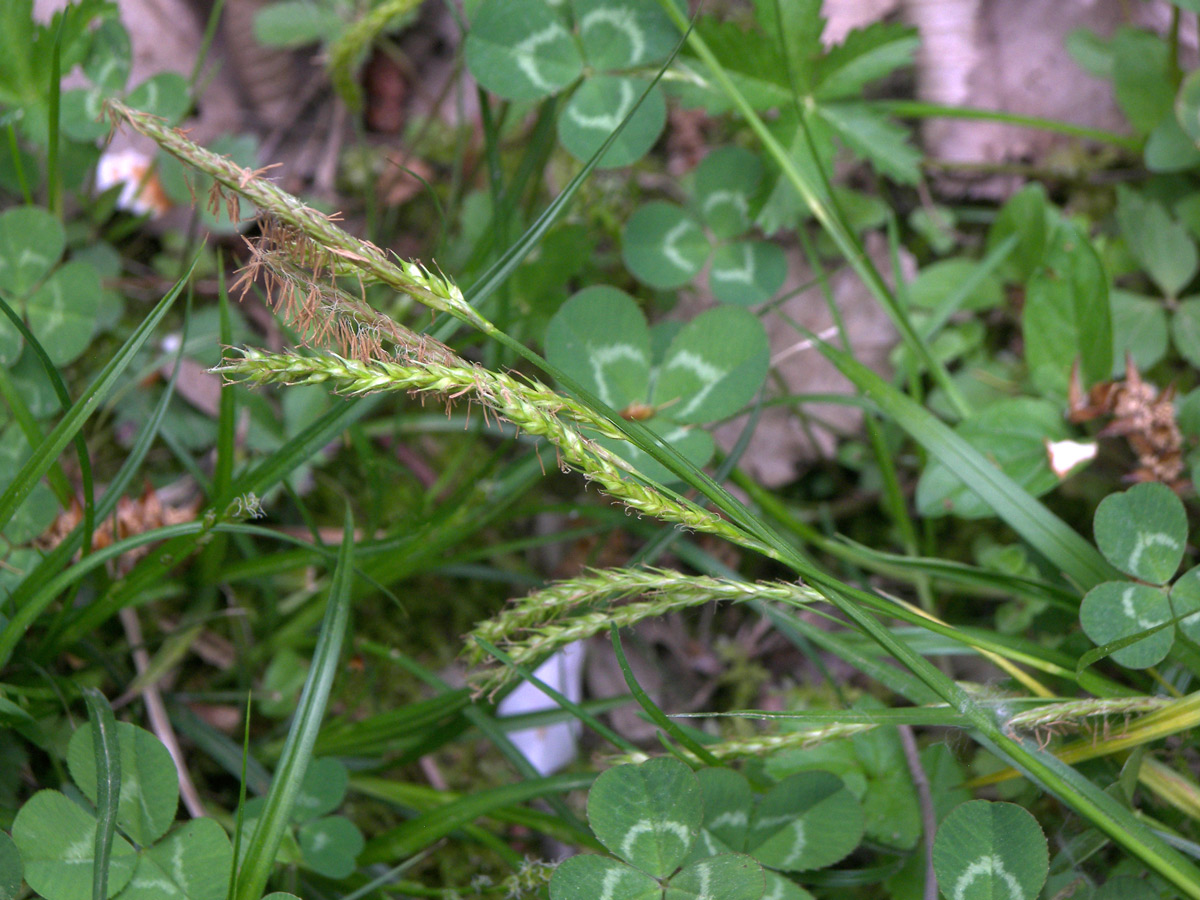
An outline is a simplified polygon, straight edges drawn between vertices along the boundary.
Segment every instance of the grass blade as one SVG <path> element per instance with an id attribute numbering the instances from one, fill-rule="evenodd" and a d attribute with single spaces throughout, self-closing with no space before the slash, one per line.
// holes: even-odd
<path id="1" fill-rule="evenodd" d="M 850 355 L 814 337 L 815 344 L 821 353 L 928 452 L 947 466 L 1005 522 L 1084 591 L 1103 581 L 1123 577 L 1108 564 L 1094 547 L 936 417 L 897 390 Z"/>
<path id="2" fill-rule="evenodd" d="M 156 328 L 182 290 L 196 264 L 194 259 L 188 272 L 157 305 L 104 368 L 59 423 L 33 452 L 0 498 L 0 530 L 7 526 L 13 515 L 38 482 L 94 412 Z"/>
<path id="3" fill-rule="evenodd" d="M 561 775 L 531 779 L 470 794 L 418 816 L 380 835 L 368 843 L 358 860 L 365 865 L 388 861 L 409 856 L 429 846 L 455 829 L 495 810 L 533 799 L 588 787 L 596 777 L 595 773 L 572 773 Z"/>
<path id="4" fill-rule="evenodd" d="M 112 709 L 101 692 L 94 688 L 85 688 L 84 693 L 92 726 L 93 744 L 97 781 L 97 797 L 96 802 L 97 824 L 94 849 L 92 900 L 106 900 L 109 863 L 116 824 L 122 776 L 120 755 L 116 732 L 116 724 Z"/>
<path id="5" fill-rule="evenodd" d="M 349 619 L 354 531 L 351 514 L 347 508 L 343 539 L 332 579 L 327 606 L 315 649 L 310 671 L 301 694 L 296 713 L 260 819 L 247 845 L 238 877 L 234 900 L 260 900 L 274 864 L 276 854 L 288 825 L 289 817 L 299 793 L 304 773 L 308 766 L 335 675 L 340 665 L 339 658 Z"/>

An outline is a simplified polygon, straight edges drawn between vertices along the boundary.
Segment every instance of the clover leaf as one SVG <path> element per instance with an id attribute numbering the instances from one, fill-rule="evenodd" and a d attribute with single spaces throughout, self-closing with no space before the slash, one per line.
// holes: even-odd
<path id="1" fill-rule="evenodd" d="M 299 864 L 327 878 L 346 878 L 357 869 L 356 859 L 365 847 L 365 839 L 359 828 L 345 816 L 327 815 L 343 803 L 348 785 L 348 771 L 341 761 L 331 756 L 313 759 L 306 770 L 290 816 L 292 828 L 287 832 L 278 857 L 282 861 Z M 266 797 L 255 797 L 244 805 L 243 841 L 254 831 L 252 825 L 261 815 L 265 807 Z"/>
<path id="2" fill-rule="evenodd" d="M 89 262 L 73 261 L 60 265 L 60 259 L 66 244 L 65 232 L 60 221 L 48 211 L 38 207 L 27 206 L 10 209 L 0 215 L 0 286 L 16 309 L 24 312 L 28 325 L 55 364 L 64 365 L 76 359 L 88 346 L 95 330 L 102 290 L 100 276 Z M 17 360 L 24 341 L 6 317 L 0 323 L 0 364 L 9 365 Z"/>
<path id="3" fill-rule="evenodd" d="M 745 778 L 731 770 L 709 769 L 699 773 L 705 812 L 701 838 L 694 854 L 735 851 L 747 853 L 767 868 L 788 871 L 803 871 L 828 866 L 843 858 L 858 846 L 863 834 L 863 810 L 840 778 L 827 771 L 814 770 L 797 773 L 776 784 L 762 798 L 755 798 Z"/>
<path id="4" fill-rule="evenodd" d="M 1094 519 L 1094 533 L 1099 550 L 1112 565 L 1139 581 L 1107 581 L 1089 590 L 1080 606 L 1080 621 L 1084 631 L 1097 646 L 1126 642 L 1111 654 L 1115 661 L 1130 668 L 1144 668 L 1159 663 L 1167 656 L 1175 640 L 1176 623 L 1190 637 L 1200 634 L 1194 613 L 1200 611 L 1200 574 L 1191 569 L 1168 591 L 1165 586 L 1178 569 L 1184 553 L 1187 537 L 1187 517 L 1182 503 L 1172 490 L 1159 483 L 1146 483 L 1107 497 L 1098 505 Z M 1147 632 L 1143 639 L 1127 642 L 1132 637 Z M 1171 621 L 1185 615 L 1178 623 Z"/>
<path id="5" fill-rule="evenodd" d="M 1123 493 L 1109 495 L 1098 505 L 1094 519 L 1094 532 L 1098 548 L 1107 560 L 1123 572 L 1140 580 L 1155 584 L 1165 584 L 1177 570 L 1183 557 L 1187 535 L 1187 517 L 1182 503 L 1172 490 L 1160 483 L 1138 484 Z"/>
<path id="6" fill-rule="evenodd" d="M 464 45 L 467 66 L 482 87 L 506 99 L 532 101 L 552 96 L 580 82 L 560 113 L 557 125 L 560 143 L 579 160 L 588 160 L 632 111 L 632 115 L 618 139 L 605 153 L 598 164 L 609 168 L 628 165 L 645 154 L 661 134 L 666 118 L 665 100 L 659 87 L 652 87 L 641 106 L 633 113 L 636 102 L 648 85 L 636 70 L 653 67 L 666 59 L 679 36 L 672 22 L 654 0 L 575 0 L 569 11 L 547 0 L 483 0 Z"/>
<path id="7" fill-rule="evenodd" d="M 764 895 L 765 881 L 761 865 L 744 854 L 730 853 L 687 860 L 703 820 L 703 803 L 699 781 L 689 768 L 673 758 L 653 759 L 639 765 L 622 765 L 602 773 L 589 792 L 587 808 L 588 820 L 595 835 L 618 859 L 589 855 L 575 856 L 559 865 L 550 881 L 551 900 L 592 900 L 598 894 L 608 900 L 701 900 L 717 896 L 725 900 L 758 900 Z"/>
<path id="8" fill-rule="evenodd" d="M 633 298 L 616 288 L 596 285 L 572 296 L 551 320 L 546 333 L 546 358 L 576 383 L 627 418 L 640 421 L 697 466 L 705 464 L 714 452 L 711 436 L 693 426 L 731 416 L 751 401 L 765 380 L 770 350 L 762 324 L 746 310 L 722 306 L 704 313 L 683 327 L 651 330 Z M 673 482 L 673 474 L 628 442 L 601 438 L 597 442 L 628 461 L 643 474 L 658 481 Z"/>
<path id="9" fill-rule="evenodd" d="M 750 229 L 753 221 L 752 206 L 762 178 L 761 163 L 756 155 L 739 147 L 727 147 L 711 152 L 695 171 L 693 196 L 687 208 L 659 201 L 644 205 L 630 219 L 623 233 L 622 252 L 626 268 L 643 283 L 661 289 L 677 288 L 689 281 L 711 260 L 709 284 L 713 294 L 720 302 L 752 307 L 766 301 L 778 291 L 786 276 L 787 266 L 782 249 L 767 241 L 736 240 Z"/>
<path id="10" fill-rule="evenodd" d="M 168 751 L 152 734 L 129 723 L 116 723 L 121 780 L 108 876 L 108 896 L 126 900 L 219 900 L 227 893 L 233 850 L 224 829 L 214 819 L 194 819 L 171 831 L 178 803 L 177 773 Z M 97 818 L 87 802 L 96 803 L 98 785 L 91 724 L 75 731 L 66 750 L 68 769 L 79 790 L 74 801 L 60 791 L 40 790 L 21 807 L 13 822 L 12 837 L 29 887 L 48 900 L 91 900 Z"/>
<path id="11" fill-rule="evenodd" d="M 703 816 L 703 802 L 699 783 L 693 773 L 676 759 L 651 759 L 640 765 L 621 765 L 603 772 L 593 785 L 588 796 L 588 819 L 593 831 L 602 844 L 615 855 L 654 877 L 665 877 L 675 870 L 685 858 L 700 827 Z"/>
<path id="12" fill-rule="evenodd" d="M 1032 900 L 1037 897 L 1047 877 L 1049 865 L 1047 842 L 1036 820 L 1029 812 L 1011 803 L 978 800 L 965 803 L 953 810 L 940 825 L 933 845 L 933 863 L 943 895 L 961 900 L 989 900 L 1000 897 L 1010 900 Z"/>

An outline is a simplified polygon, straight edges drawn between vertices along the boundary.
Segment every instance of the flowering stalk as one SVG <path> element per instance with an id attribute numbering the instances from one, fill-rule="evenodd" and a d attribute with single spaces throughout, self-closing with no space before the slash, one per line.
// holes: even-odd
<path id="1" fill-rule="evenodd" d="M 231 358 L 214 370 L 232 379 L 256 383 L 329 384 L 339 393 L 357 395 L 380 391 L 400 391 L 416 394 L 435 394 L 453 400 L 466 396 L 527 433 L 544 437 L 556 446 L 563 466 L 576 470 L 631 509 L 694 530 L 719 535 L 739 544 L 765 550 L 723 519 L 685 499 L 671 496 L 632 478 L 638 470 L 586 437 L 579 429 L 562 421 L 564 417 L 615 437 L 614 427 L 582 406 L 536 382 L 527 384 L 508 375 L 467 364 L 449 365 L 431 361 L 410 362 L 348 359 L 327 352 L 312 356 L 244 350 L 241 358 Z"/>
<path id="2" fill-rule="evenodd" d="M 467 652 L 472 662 L 479 662 L 483 654 L 473 637 L 478 637 L 497 645 L 503 645 L 516 664 L 532 664 L 561 646 L 607 631 L 611 624 L 624 627 L 674 611 L 718 601 L 773 600 L 795 605 L 824 600 L 818 592 L 803 585 L 780 583 L 755 583 L 705 576 L 684 576 L 677 572 L 654 569 L 610 569 L 556 582 L 517 601 L 509 608 L 477 626 L 467 637 Z M 492 691 L 516 675 L 514 668 L 506 667 L 488 671 L 476 681 L 483 691 Z M 632 595 L 643 595 L 648 599 L 619 606 L 611 605 Z M 602 609 L 590 608 L 576 615 L 580 608 L 602 605 Z"/>
<path id="3" fill-rule="evenodd" d="M 293 244 L 287 248 L 297 262 L 338 275 L 357 277 L 364 283 L 381 283 L 409 295 L 433 310 L 443 311 L 491 336 L 499 334 L 498 329 L 466 302 L 459 288 L 449 279 L 413 261 L 394 260 L 378 246 L 348 234 L 325 215 L 313 209 L 262 176 L 262 172 L 247 169 L 190 141 L 182 131 L 167 126 L 157 117 L 132 109 L 114 98 L 105 105 L 113 119 L 121 119 L 183 161 L 216 180 L 209 204 L 218 209 L 223 198 L 231 219 L 241 220 L 238 194 L 253 202 L 263 214 L 280 222 Z"/>

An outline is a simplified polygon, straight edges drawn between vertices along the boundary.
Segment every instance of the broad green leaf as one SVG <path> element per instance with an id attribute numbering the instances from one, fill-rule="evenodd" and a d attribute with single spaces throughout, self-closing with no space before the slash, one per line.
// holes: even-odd
<path id="1" fill-rule="evenodd" d="M 732 82 L 755 109 L 785 107 L 792 102 L 792 90 L 787 80 L 787 69 L 780 54 L 778 45 L 759 30 L 709 15 L 697 17 L 694 29 L 717 58 Z M 686 107 L 702 107 L 711 114 L 726 112 L 732 107 L 724 93 L 706 85 L 702 86 L 686 83 L 674 83 L 670 86 L 674 96 L 678 96 Z M 686 44 L 680 55 L 680 61 L 696 69 L 703 69 Z M 746 46 L 754 46 L 754 53 L 746 53 Z"/>
<path id="2" fill-rule="evenodd" d="M 1086 28 L 1077 28 L 1068 33 L 1064 46 L 1076 64 L 1089 74 L 1098 79 L 1112 80 L 1112 60 L 1113 56 L 1109 40 Z"/>
<path id="3" fill-rule="evenodd" d="M 636 278 L 653 288 L 668 289 L 678 287 L 691 280 L 702 268 L 711 251 L 708 239 L 698 224 L 678 205 L 656 200 L 641 207 L 627 221 L 622 237 L 622 257 L 625 265 Z"/>
<path id="4" fill-rule="evenodd" d="M 1175 574 L 1183 557 L 1188 531 L 1187 517 L 1182 503 L 1173 491 L 1161 483 L 1138 484 L 1124 492 L 1108 495 L 1097 507 L 1094 518 L 1094 535 L 1098 547 L 1107 560 L 1124 573 L 1153 584 L 1164 584 Z"/>
<path id="5" fill-rule="evenodd" d="M 1148 32 L 1122 27 L 1117 32 L 1112 41 L 1114 90 L 1117 103 L 1135 131 L 1146 135 L 1167 115 L 1172 113 L 1175 99 L 1173 85 L 1171 54 L 1164 40 Z"/>
<path id="6" fill-rule="evenodd" d="M 43 481 L 39 481 L 14 513 L 10 521 L 3 529 L 4 538 L 12 545 L 27 543 L 42 534 L 54 520 L 59 510 L 59 504 L 49 486 Z M 15 422 L 0 431 L 0 491 L 8 487 L 13 475 L 30 456 L 31 451 L 25 436 Z"/>
<path id="7" fill-rule="evenodd" d="M 911 145 L 909 131 L 884 114 L 861 103 L 830 103 L 817 106 L 817 113 L 848 148 L 857 155 L 868 161 L 881 174 L 903 184 L 916 184 L 920 179 L 921 153 Z"/>
<path id="8" fill-rule="evenodd" d="M 33 0 L 12 0 L 0 6 L 0 101 L 6 105 L 18 105 L 27 92 L 38 90 L 42 86 L 37 84 L 31 58 L 34 45 L 34 31 Z"/>
<path id="9" fill-rule="evenodd" d="M 588 65 L 597 72 L 610 72 L 658 63 L 667 58 L 679 38 L 678 31 L 660 6 L 653 0 L 574 0 L 573 9 L 584 57 Z"/>
<path id="10" fill-rule="evenodd" d="M 1192 139 L 1184 131 L 1175 117 L 1165 116 L 1151 132 L 1147 139 L 1143 153 L 1146 167 L 1150 172 L 1161 173 L 1181 172 L 1194 168 L 1200 161 L 1200 151 Z"/>
<path id="11" fill-rule="evenodd" d="M 831 205 L 833 201 L 825 187 L 833 181 L 833 163 L 835 152 L 832 129 L 815 111 L 802 111 L 808 129 L 802 129 L 795 113 L 785 108 L 778 118 L 768 125 L 769 130 L 784 148 L 796 169 L 821 201 Z M 790 180 L 779 170 L 768 173 L 768 193 L 757 218 L 757 224 L 768 236 L 783 228 L 794 228 L 798 217 L 808 217 L 812 214 L 807 203 Z"/>
<path id="12" fill-rule="evenodd" d="M 579 77 L 584 66 L 575 39 L 569 32 L 559 14 L 545 0 L 485 0 L 478 10 L 465 43 L 465 58 L 469 71 L 485 89 L 507 99 L 518 100 L 535 100 L 557 92 Z"/>
<path id="13" fill-rule="evenodd" d="M 662 900 L 663 889 L 654 878 L 617 860 L 594 855 L 580 855 L 569 858 L 558 865 L 549 882 L 550 900 L 596 900 L 601 897 L 607 900 Z"/>
<path id="14" fill-rule="evenodd" d="M 871 731 L 853 736 L 850 742 L 867 778 L 867 790 L 860 798 L 863 811 L 864 832 L 867 839 L 880 842 L 890 847 L 908 849 L 914 847 L 921 834 L 920 810 L 898 732 L 895 728 L 877 728 Z M 885 705 L 868 695 L 855 702 L 854 710 L 883 710 Z"/>
<path id="15" fill-rule="evenodd" d="M 342 879 L 350 876 L 357 868 L 356 860 L 366 844 L 361 832 L 353 822 L 342 816 L 329 816 L 305 823 L 298 829 L 297 837 L 303 857 L 304 865 L 326 878 Z"/>
<path id="16" fill-rule="evenodd" d="M 1177 422 L 1185 435 L 1194 436 L 1200 436 L 1200 388 L 1196 388 L 1175 400 L 1175 406 Z"/>
<path id="17" fill-rule="evenodd" d="M 864 28 L 853 30 L 818 63 L 816 97 L 820 101 L 840 100 L 860 97 L 864 86 L 889 74 L 898 68 L 911 64 L 919 42 L 915 29 L 910 27 L 883 23 L 877 23 Z"/>
<path id="18" fill-rule="evenodd" d="M 253 34 L 256 41 L 267 47 L 296 47 L 330 40 L 343 31 L 346 25 L 333 4 L 315 3 L 310 0 L 276 0 L 259 8 L 254 15 Z"/>
<path id="19" fill-rule="evenodd" d="M 1175 113 L 1177 122 L 1187 136 L 1193 142 L 1193 146 L 1200 145 L 1200 70 L 1194 70 L 1185 77 L 1181 85 L 1175 101 Z"/>
<path id="20" fill-rule="evenodd" d="M 74 141 L 85 142 L 97 141 L 109 133 L 111 125 L 103 119 L 103 104 L 106 98 L 102 92 L 94 89 L 74 89 L 63 92 L 60 101 L 60 125 L 62 133 Z"/>
<path id="21" fill-rule="evenodd" d="M 1181 355 L 1194 366 L 1200 367 L 1200 297 L 1191 297 L 1180 302 L 1171 318 L 1170 330 L 1173 343 Z"/>
<path id="22" fill-rule="evenodd" d="M 725 854 L 691 862 L 671 878 L 663 895 L 664 900 L 760 900 L 764 894 L 765 882 L 762 867 L 751 857 L 741 854 Z"/>
<path id="23" fill-rule="evenodd" d="M 985 247 L 989 253 L 1014 234 L 1017 239 L 1017 245 L 999 269 L 1008 280 L 1024 283 L 1031 277 L 1041 263 L 1045 254 L 1050 230 L 1048 222 L 1049 212 L 1044 188 L 1040 183 L 1034 182 L 1019 190 L 1006 201 L 989 230 Z"/>
<path id="24" fill-rule="evenodd" d="M 794 79 L 797 93 L 803 96 L 812 94 L 814 86 L 814 74 L 824 52 L 821 38 L 825 24 L 820 0 L 754 0 L 755 19 L 764 33 L 766 44 L 778 50 L 787 61 L 775 72 L 785 72 Z"/>
<path id="25" fill-rule="evenodd" d="M 6 832 L 0 831 L 0 900 L 14 900 L 20 890 L 23 878 L 23 867 L 20 854 L 16 845 Z"/>
<path id="26" fill-rule="evenodd" d="M 132 839 L 143 846 L 151 844 L 165 833 L 174 820 L 179 797 L 178 776 L 169 752 L 152 733 L 128 723 L 118 722 L 117 737 L 120 749 L 121 787 L 117 816 L 119 826 Z M 95 803 L 97 787 L 92 728 L 90 723 L 80 727 L 73 735 L 68 748 L 67 761 L 73 779 L 87 798 Z"/>
<path id="27" fill-rule="evenodd" d="M 603 286 L 593 286 L 577 293 L 566 302 L 550 322 L 546 336 L 546 354 L 548 361 L 612 408 L 621 411 L 635 403 L 644 404 L 648 398 L 650 363 L 650 339 L 644 316 L 633 299 L 619 289 Z"/>
<path id="28" fill-rule="evenodd" d="M 56 365 L 64 365 L 73 361 L 88 348 L 93 335 L 102 287 L 100 280 L 94 268 L 85 262 L 71 261 L 58 268 L 28 298 L 26 309 L 30 329 Z"/>
<path id="29" fill-rule="evenodd" d="M 827 771 L 806 771 L 790 776 L 773 787 L 762 800 L 752 817 L 745 850 L 765 866 L 788 871 L 802 871 L 829 866 L 842 859 L 856 848 L 863 835 L 863 814 L 860 805 L 839 777 Z"/>
<path id="30" fill-rule="evenodd" d="M 1177 621 L 1177 628 L 1188 638 L 1194 642 L 1200 642 L 1200 566 L 1190 569 L 1178 578 L 1170 588 L 1169 599 L 1171 604 L 1173 617 L 1185 616 Z"/>
<path id="31" fill-rule="evenodd" d="M 709 284 L 715 298 L 720 302 L 749 307 L 767 302 L 780 290 L 787 275 L 787 262 L 783 249 L 776 244 L 765 241 L 741 241 L 719 247 L 713 255 L 709 273 Z"/>
<path id="32" fill-rule="evenodd" d="M 1137 369 L 1143 371 L 1158 363 L 1165 356 L 1168 344 L 1168 319 L 1161 299 L 1144 297 L 1118 290 L 1113 290 L 1110 297 L 1113 325 L 1113 363 L 1112 378 L 1124 377 L 1127 355 L 1131 356 Z"/>
<path id="33" fill-rule="evenodd" d="M 643 157 L 660 136 L 666 121 L 666 104 L 661 89 L 655 85 L 634 113 L 634 107 L 646 87 L 646 82 L 626 76 L 600 75 L 585 80 L 575 91 L 561 113 L 557 123 L 559 139 L 565 149 L 581 161 L 589 160 L 632 111 L 630 120 L 596 165 L 600 168 L 614 168 L 628 165 Z"/>
<path id="34" fill-rule="evenodd" d="M 703 810 L 699 783 L 694 774 L 682 763 L 672 758 L 659 758 L 637 765 L 623 765 L 607 770 L 599 776 L 589 792 L 587 806 L 588 820 L 596 836 L 611 852 L 652 876 L 665 877 L 675 870 L 686 856 L 701 825 Z"/>
<path id="35" fill-rule="evenodd" d="M 40 207 L 24 206 L 11 209 L 0 215 L 0 288 L 18 299 L 22 298 L 40 281 L 46 277 L 61 257 L 65 244 L 65 233 L 59 219 Z"/>
<path id="36" fill-rule="evenodd" d="M 110 18 L 103 21 L 93 30 L 87 56 L 83 64 L 83 72 L 95 87 L 104 94 L 113 95 L 123 90 L 128 79 L 132 64 L 132 49 L 128 32 L 119 20 Z"/>
<path id="37" fill-rule="evenodd" d="M 707 311 L 686 325 L 674 338 L 658 371 L 651 402 L 656 407 L 663 407 L 672 420 L 684 423 L 700 423 L 720 420 L 736 413 L 752 400 L 763 384 L 769 363 L 769 348 L 764 328 L 753 315 L 742 309 L 726 306 Z"/>
<path id="38" fill-rule="evenodd" d="M 298 823 L 326 815 L 341 805 L 345 797 L 349 776 L 346 767 L 339 759 L 332 757 L 325 757 L 312 760 L 306 772 L 292 812 L 292 820 Z"/>
<path id="39" fill-rule="evenodd" d="M 1014 804 L 977 800 L 960 805 L 941 823 L 934 842 L 933 859 L 940 889 L 945 896 L 959 900 L 1034 900 L 1039 894 L 1048 872 L 1048 851 L 1046 841 L 1035 819 L 1029 812 Z"/>
<path id="40" fill-rule="evenodd" d="M 43 790 L 34 794 L 19 810 L 13 822 L 12 837 L 22 856 L 26 884 L 47 900 L 92 900 L 93 857 L 96 827 L 96 819 L 60 792 Z M 114 897 L 130 881 L 137 859 L 133 847 L 119 835 L 114 835 L 109 865 L 107 897 Z"/>
<path id="41" fill-rule="evenodd" d="M 133 108 L 159 116 L 169 123 L 175 123 L 182 119 L 191 105 L 191 97 L 189 84 L 183 76 L 175 72 L 161 72 L 139 83 L 128 95 L 125 100 L 126 104 Z"/>
<path id="42" fill-rule="evenodd" d="M 1117 219 L 1122 234 L 1130 250 L 1165 296 L 1174 297 L 1194 277 L 1200 263 L 1195 244 L 1184 227 L 1174 220 L 1160 204 L 1144 198 L 1134 191 L 1118 185 L 1118 200 Z"/>
<path id="43" fill-rule="evenodd" d="M 143 853 L 125 891 L 121 895 L 121 900 L 224 900 L 228 891 L 233 849 L 224 830 L 214 819 L 200 818 L 185 823 Z"/>
<path id="44" fill-rule="evenodd" d="M 700 163 L 694 174 L 694 203 L 703 220 L 717 237 L 728 239 L 744 233 L 751 225 L 750 205 L 761 182 L 762 168 L 760 156 L 742 148 L 734 146 L 714 150 Z"/>
<path id="45" fill-rule="evenodd" d="M 262 715 L 272 718 L 283 718 L 289 716 L 294 710 L 297 699 L 308 673 L 308 662 L 290 647 L 285 646 L 274 655 L 268 664 L 263 677 L 262 694 L 258 701 L 258 708 Z"/>
<path id="46" fill-rule="evenodd" d="M 1022 324 L 1026 356 L 1032 381 L 1042 393 L 1051 396 L 1065 396 L 1072 366 L 1078 359 L 1082 378 L 1087 385 L 1108 379 L 1113 368 L 1111 309 L 1108 297 L 1108 277 L 1088 238 L 1072 224 L 1061 222 L 1053 233 L 1042 266 L 1028 281 Z"/>
<path id="47" fill-rule="evenodd" d="M 1045 443 L 1070 437 L 1060 409 L 1050 402 L 1029 398 L 1014 398 L 994 403 L 960 423 L 954 431 L 991 462 L 1033 496 L 1044 494 L 1057 485 L 1059 479 L 1050 468 Z M 917 508 L 922 515 L 930 517 L 951 514 L 964 518 L 980 518 L 994 515 L 992 509 L 973 490 L 954 475 L 946 464 L 935 458 L 929 461 L 918 483 L 916 495 Z"/>
<path id="48" fill-rule="evenodd" d="M 755 805 L 755 798 L 745 777 L 739 773 L 727 768 L 706 768 L 696 773 L 701 785 L 704 804 L 703 826 L 697 848 L 702 844 L 707 856 L 728 852 L 740 852 L 744 850 L 752 811 Z"/>
<path id="49" fill-rule="evenodd" d="M 1105 582 L 1090 590 L 1084 597 L 1080 607 L 1080 621 L 1084 631 L 1096 646 L 1102 646 L 1154 628 L 1171 619 L 1172 613 L 1167 594 L 1159 588 L 1132 582 Z M 1161 662 L 1170 650 L 1175 638 L 1174 627 L 1165 627 L 1111 654 L 1114 661 L 1129 668 L 1141 669 Z"/>
<path id="50" fill-rule="evenodd" d="M 763 871 L 765 878 L 765 890 L 763 894 L 763 900 L 815 900 L 812 894 L 779 873 L 767 869 Z"/>
<path id="51" fill-rule="evenodd" d="M 922 269 L 907 287 L 908 300 L 913 306 L 925 309 L 937 309 L 944 300 L 975 275 L 979 267 L 978 262 L 960 257 L 936 261 Z M 1000 305 L 1004 300 L 1001 286 L 994 277 L 986 274 L 964 298 L 958 309 L 976 311 L 987 310 Z"/>

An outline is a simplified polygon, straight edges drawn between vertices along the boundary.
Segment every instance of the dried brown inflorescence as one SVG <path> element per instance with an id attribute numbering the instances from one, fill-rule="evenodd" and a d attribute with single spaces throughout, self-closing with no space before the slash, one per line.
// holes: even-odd
<path id="1" fill-rule="evenodd" d="M 1159 481 L 1178 491 L 1186 488 L 1188 481 L 1184 476 L 1183 437 L 1178 425 L 1174 404 L 1175 389 L 1172 385 L 1160 393 L 1156 387 L 1143 380 L 1131 357 L 1127 357 L 1125 380 L 1104 382 L 1094 385 L 1084 396 L 1077 363 L 1073 369 L 1069 387 L 1069 420 L 1075 424 L 1107 416 L 1112 420 L 1098 433 L 1100 437 L 1123 436 L 1138 458 L 1138 467 L 1127 477 L 1136 482 Z"/>
<path id="2" fill-rule="evenodd" d="M 268 302 L 281 317 L 298 331 L 306 347 L 334 349 L 340 356 L 362 362 L 430 363 L 455 367 L 467 365 L 445 345 L 426 334 L 416 333 L 371 307 L 361 296 L 364 287 L 359 272 L 352 273 L 359 285 L 360 297 L 354 297 L 338 285 L 339 255 L 321 247 L 296 228 L 271 217 L 263 218 L 259 238 L 246 241 L 252 256 L 231 289 L 243 298 L 253 283 L 261 279 Z"/>

